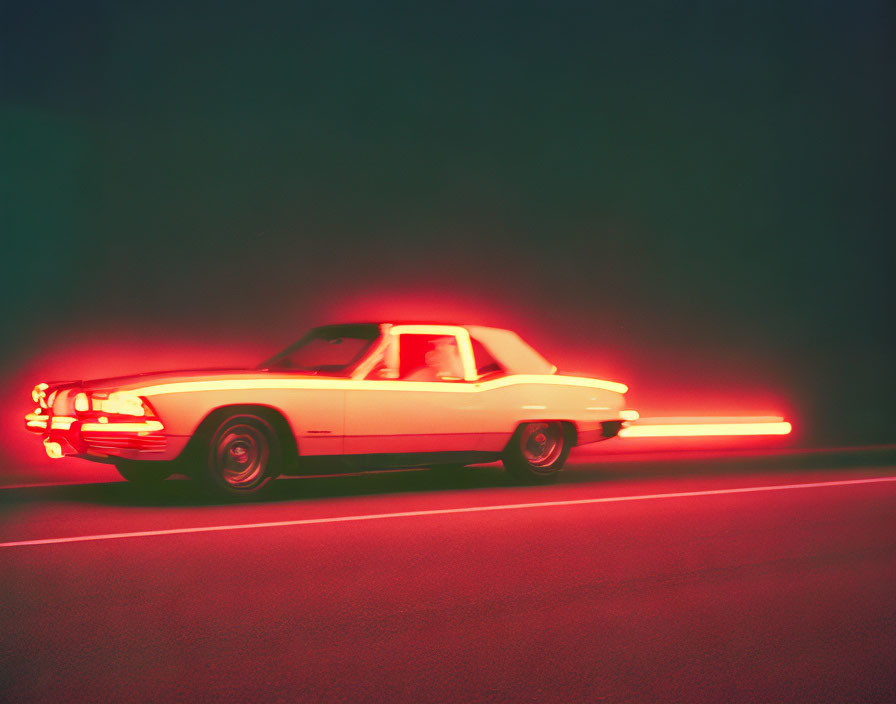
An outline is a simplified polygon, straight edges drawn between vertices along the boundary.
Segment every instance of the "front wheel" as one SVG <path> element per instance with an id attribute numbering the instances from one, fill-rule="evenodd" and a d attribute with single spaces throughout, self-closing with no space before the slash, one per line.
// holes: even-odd
<path id="1" fill-rule="evenodd" d="M 519 482 L 533 484 L 546 484 L 555 480 L 558 472 L 562 469 L 571 449 L 571 438 L 563 423 L 558 421 L 523 423 L 513 435 L 502 457 L 502 462 L 509 475 Z"/>
<path id="2" fill-rule="evenodd" d="M 215 494 L 233 497 L 243 497 L 258 493 L 270 479 L 278 474 L 281 458 L 280 444 L 275 430 L 267 420 L 253 415 L 236 415 L 223 420 L 210 437 L 206 461 L 197 473 L 197 477 L 207 490 Z"/>
<path id="3" fill-rule="evenodd" d="M 138 486 L 147 487 L 157 486 L 170 477 L 173 472 L 167 462 L 159 461 L 139 461 L 124 459 L 115 460 L 115 466 L 120 475 L 128 482 Z"/>

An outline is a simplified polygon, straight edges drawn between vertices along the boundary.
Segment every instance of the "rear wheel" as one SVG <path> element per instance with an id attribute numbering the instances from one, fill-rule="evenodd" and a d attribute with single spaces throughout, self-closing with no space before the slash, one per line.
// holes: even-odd
<path id="1" fill-rule="evenodd" d="M 159 484 L 170 477 L 173 472 L 167 462 L 145 461 L 139 461 L 124 459 L 115 460 L 115 466 L 121 476 L 130 483 L 140 486 L 154 486 Z"/>
<path id="2" fill-rule="evenodd" d="M 207 490 L 216 494 L 234 497 L 248 496 L 259 492 L 272 477 L 278 475 L 281 461 L 281 448 L 276 432 L 268 421 L 258 416 L 240 414 L 224 419 L 212 433 L 208 443 L 206 462 L 198 468 L 197 477 Z"/>
<path id="3" fill-rule="evenodd" d="M 570 434 L 564 424 L 558 421 L 524 423 L 517 429 L 502 456 L 503 463 L 508 473 L 516 480 L 523 483 L 549 483 L 555 480 L 558 473 L 565 463 L 571 448 Z"/>

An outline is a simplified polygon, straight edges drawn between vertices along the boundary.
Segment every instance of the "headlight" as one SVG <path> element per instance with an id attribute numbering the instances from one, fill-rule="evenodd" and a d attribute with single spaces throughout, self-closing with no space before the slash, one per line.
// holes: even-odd
<path id="1" fill-rule="evenodd" d="M 46 408 L 46 389 L 48 388 L 48 384 L 44 383 L 40 383 L 35 385 L 32 391 L 32 398 L 35 403 L 39 403 L 41 407 Z"/>
<path id="2" fill-rule="evenodd" d="M 74 399 L 74 405 L 75 411 L 80 412 L 85 412 L 89 410 L 89 400 L 86 393 L 81 392 L 76 395 Z"/>
<path id="3" fill-rule="evenodd" d="M 155 417 L 153 410 L 143 398 L 131 392 L 125 391 L 111 392 L 79 393 L 73 398 L 74 410 L 83 416 L 89 417 L 110 415 L 136 417 Z"/>
<path id="4" fill-rule="evenodd" d="M 125 415 L 141 417 L 147 415 L 148 408 L 141 397 L 131 392 L 111 392 L 107 398 L 94 398 L 94 408 L 104 413 Z"/>

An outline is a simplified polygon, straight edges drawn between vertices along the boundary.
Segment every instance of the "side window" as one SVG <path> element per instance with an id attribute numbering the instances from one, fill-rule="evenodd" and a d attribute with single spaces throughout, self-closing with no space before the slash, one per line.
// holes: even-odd
<path id="1" fill-rule="evenodd" d="M 505 370 L 501 366 L 479 341 L 471 338 L 473 355 L 476 367 L 477 375 L 482 376 L 493 373 L 503 373 Z"/>
<path id="2" fill-rule="evenodd" d="M 399 358 L 398 379 L 412 381 L 455 381 L 464 379 L 463 369 L 456 338 L 450 335 L 446 336 L 425 334 L 400 334 L 399 339 Z"/>

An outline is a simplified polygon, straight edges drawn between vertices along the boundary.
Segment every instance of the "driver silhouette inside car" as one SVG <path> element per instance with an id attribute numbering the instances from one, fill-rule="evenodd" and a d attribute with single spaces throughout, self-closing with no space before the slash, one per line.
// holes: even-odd
<path id="1" fill-rule="evenodd" d="M 442 337 L 430 342 L 432 348 L 425 355 L 425 366 L 419 367 L 402 378 L 411 381 L 441 381 L 460 380 L 464 378 L 463 369 L 455 339 L 451 337 Z"/>

